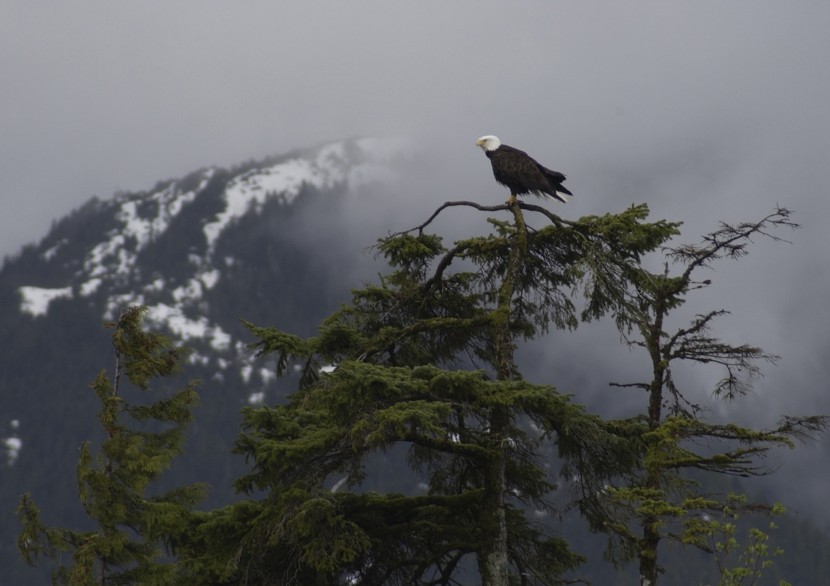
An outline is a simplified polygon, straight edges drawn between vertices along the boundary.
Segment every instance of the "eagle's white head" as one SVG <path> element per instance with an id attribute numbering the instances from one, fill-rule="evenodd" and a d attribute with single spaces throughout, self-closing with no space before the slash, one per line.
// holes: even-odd
<path id="1" fill-rule="evenodd" d="M 481 137 L 476 141 L 476 145 L 486 151 L 492 151 L 497 149 L 502 144 L 500 140 L 497 136 L 491 135 L 486 135 Z"/>

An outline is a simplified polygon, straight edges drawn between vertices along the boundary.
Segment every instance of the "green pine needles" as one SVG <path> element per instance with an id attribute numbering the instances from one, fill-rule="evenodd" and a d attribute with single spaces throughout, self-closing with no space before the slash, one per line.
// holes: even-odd
<path id="1" fill-rule="evenodd" d="M 152 483 L 157 480 L 181 451 L 185 432 L 198 398 L 194 382 L 151 402 L 138 402 L 142 393 L 159 393 L 150 386 L 156 378 L 170 377 L 178 372 L 187 350 L 173 345 L 166 337 L 145 331 L 142 326 L 143 307 L 131 307 L 112 325 L 116 363 L 113 382 L 103 370 L 91 385 L 101 404 L 100 421 L 106 436 L 96 454 L 89 442 L 82 445 L 78 471 L 78 487 L 80 499 L 88 516 L 97 526 L 89 531 L 44 527 L 39 519 L 39 510 L 29 495 L 24 495 L 17 510 L 23 526 L 18 543 L 21 554 L 31 565 L 40 555 L 62 560 L 52 575 L 55 583 L 78 585 L 97 584 L 171 584 L 177 569 L 167 549 L 172 536 L 179 534 L 186 525 L 190 509 L 201 498 L 202 486 L 190 486 L 155 495 L 151 493 Z"/>

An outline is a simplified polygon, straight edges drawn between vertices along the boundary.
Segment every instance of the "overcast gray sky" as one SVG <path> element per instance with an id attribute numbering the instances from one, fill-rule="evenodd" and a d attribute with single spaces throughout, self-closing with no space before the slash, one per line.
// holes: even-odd
<path id="1" fill-rule="evenodd" d="M 736 311 L 729 330 L 735 341 L 749 340 L 786 359 L 758 388 L 769 412 L 830 411 L 827 386 L 830 277 L 827 176 L 830 165 L 830 3 L 765 1 L 495 2 L 207 2 L 203 1 L 42 3 L 2 0 L 0 4 L 0 223 L 0 253 L 7 255 L 45 235 L 50 223 L 93 196 L 108 197 L 116 190 L 138 190 L 207 165 L 224 166 L 330 140 L 354 136 L 409 136 L 434 151 L 433 168 L 424 169 L 424 211 L 439 200 L 484 197 L 500 202 L 507 193 L 493 183 L 486 158 L 472 145 L 478 136 L 493 133 L 567 175 L 575 199 L 559 212 L 569 217 L 620 210 L 635 202 L 648 202 L 655 217 L 687 220 L 687 241 L 718 222 L 760 218 L 778 204 L 792 208 L 805 229 L 791 236 L 793 246 L 758 245 L 755 255 L 721 273 L 714 303 Z M 400 218 L 398 229 L 420 223 L 420 216 Z M 419 185 L 409 185 L 405 193 L 418 194 Z"/>
<path id="2" fill-rule="evenodd" d="M 829 92 L 830 6 L 822 2 L 466 2 L 110 2 L 37 3 L 0 1 L 0 194 L 4 209 L 0 251 L 5 255 L 43 236 L 50 222 L 94 195 L 108 197 L 117 189 L 146 189 L 159 179 L 179 176 L 203 165 L 226 165 L 328 140 L 358 135 L 412 135 L 446 152 L 463 174 L 483 181 L 475 187 L 491 189 L 486 164 L 472 144 L 480 134 L 494 133 L 567 174 L 577 198 L 573 214 L 608 210 L 619 202 L 648 201 L 659 217 L 699 212 L 707 219 L 764 209 L 777 201 L 807 215 L 824 208 L 823 179 L 830 151 Z"/>

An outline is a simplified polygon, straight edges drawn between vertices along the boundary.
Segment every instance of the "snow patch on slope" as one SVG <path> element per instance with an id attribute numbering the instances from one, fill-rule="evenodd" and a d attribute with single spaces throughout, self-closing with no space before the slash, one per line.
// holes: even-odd
<path id="1" fill-rule="evenodd" d="M 107 299 L 104 314 L 104 319 L 111 321 L 116 320 L 121 313 L 131 306 L 140 305 L 145 305 L 145 298 L 143 294 L 127 293 L 117 294 L 112 295 Z"/>
<path id="2" fill-rule="evenodd" d="M 259 212 L 267 199 L 280 196 L 287 204 L 294 200 L 304 186 L 310 186 L 320 189 L 332 188 L 339 183 L 344 183 L 351 189 L 373 183 L 393 181 L 394 174 L 387 164 L 407 152 L 408 142 L 401 139 L 358 139 L 332 143 L 321 147 L 312 158 L 295 157 L 266 168 L 254 169 L 235 178 L 229 183 L 224 194 L 225 207 L 214 220 L 203 227 L 209 250 L 208 254 L 212 253 L 216 242 L 229 224 L 250 211 Z"/>
<path id="3" fill-rule="evenodd" d="M 42 258 L 48 262 L 57 255 L 58 251 L 68 242 L 66 238 L 62 239 L 56 244 L 42 253 Z"/>
<path id="4" fill-rule="evenodd" d="M 196 319 L 190 318 L 185 315 L 181 308 L 161 303 L 148 306 L 147 320 L 151 323 L 166 326 L 180 340 L 185 343 L 192 340 L 200 340 L 207 341 L 212 348 L 217 351 L 227 351 L 231 346 L 231 336 L 220 327 L 211 323 L 203 316 Z"/>
<path id="5" fill-rule="evenodd" d="M 99 288 L 103 281 L 100 277 L 95 277 L 86 282 L 82 283 L 79 289 L 79 293 L 82 297 L 86 297 L 91 295 L 95 293 Z"/>
<path id="6" fill-rule="evenodd" d="M 6 449 L 6 457 L 7 465 L 13 466 L 17 460 L 22 446 L 22 441 L 17 437 L 11 437 L 5 438 L 1 441 Z"/>
<path id="7" fill-rule="evenodd" d="M 83 261 L 82 269 L 75 275 L 83 281 L 76 283 L 78 296 L 89 297 L 95 293 L 108 281 L 124 284 L 137 279 L 137 254 L 166 231 L 174 217 L 179 214 L 186 204 L 192 202 L 216 172 L 213 168 L 202 172 L 198 186 L 194 190 L 182 191 L 177 182 L 172 182 L 165 187 L 147 196 L 125 195 L 119 196 L 114 200 L 116 225 L 105 234 L 105 238 L 89 250 Z M 33 316 L 47 315 L 51 302 L 58 298 L 73 298 L 73 286 L 57 288 L 47 288 L 32 286 L 19 287 L 21 299 L 20 310 Z M 107 302 L 106 316 L 111 319 L 119 313 L 128 301 L 143 303 L 143 295 L 124 294 L 112 296 Z M 209 268 L 202 271 L 192 291 L 197 294 L 202 286 L 211 289 L 219 279 L 219 272 Z M 65 239 L 42 254 L 47 261 L 54 257 L 58 249 L 66 243 Z"/>
<path id="8" fill-rule="evenodd" d="M 27 313 L 35 317 L 46 315 L 51 302 L 57 299 L 64 298 L 72 298 L 72 287 L 52 288 L 53 289 L 30 286 L 23 286 L 18 289 L 21 299 L 20 309 L 23 313 Z"/>
<path id="9" fill-rule="evenodd" d="M 104 296 L 104 320 L 114 320 L 131 305 L 146 305 L 148 325 L 166 330 L 183 343 L 196 348 L 190 359 L 194 364 L 214 364 L 218 370 L 215 376 L 224 377 L 222 370 L 235 368 L 244 381 L 262 385 L 253 401 L 264 401 L 267 386 L 273 383 L 274 374 L 267 369 L 256 368 L 249 348 L 218 325 L 201 316 L 210 315 L 206 294 L 224 278 L 221 269 L 234 266 L 237 261 L 232 257 L 212 258 L 216 243 L 226 228 L 245 214 L 261 212 L 269 198 L 277 198 L 286 203 L 292 202 L 306 186 L 322 190 L 343 186 L 351 190 L 366 186 L 393 182 L 397 178 L 390 163 L 408 156 L 412 149 L 407 140 L 366 138 L 335 142 L 287 158 L 278 163 L 252 169 L 228 178 L 223 192 L 206 194 L 207 209 L 219 210 L 201 226 L 206 241 L 192 243 L 186 252 L 189 266 L 184 273 L 167 274 L 163 260 L 152 267 L 139 266 L 139 254 L 168 231 L 172 222 L 189 204 L 196 201 L 217 173 L 215 169 L 203 170 L 192 182 L 170 181 L 155 189 L 141 194 L 120 194 L 100 205 L 109 227 L 98 242 L 90 245 L 67 286 L 58 288 L 20 287 L 20 310 L 33 316 L 47 315 L 51 302 L 61 298 Z M 53 260 L 68 240 L 64 239 L 42 253 L 45 261 Z"/>
<path id="10" fill-rule="evenodd" d="M 22 440 L 18 437 L 17 432 L 19 428 L 19 420 L 14 419 L 9 422 L 9 425 L 12 429 L 12 436 L 0 439 L 0 443 L 6 450 L 6 462 L 8 466 L 13 466 L 17 460 L 22 447 Z"/>
<path id="11" fill-rule="evenodd" d="M 287 202 L 292 201 L 298 194 L 303 185 L 312 185 L 316 187 L 330 187 L 334 184 L 336 175 L 330 167 L 317 165 L 315 162 L 304 159 L 293 159 L 268 168 L 254 170 L 236 178 L 229 183 L 224 194 L 225 208 L 217 217 L 215 221 L 207 224 L 203 228 L 209 247 L 213 248 L 217 239 L 231 221 L 244 215 L 251 210 L 258 212 L 266 200 L 278 194 Z"/>
<path id="12" fill-rule="evenodd" d="M 166 230 L 170 222 L 183 208 L 188 203 L 194 200 L 197 193 L 203 189 L 214 173 L 214 169 L 209 169 L 204 172 L 199 185 L 196 189 L 182 193 L 178 189 L 178 183 L 173 183 L 164 189 L 140 200 L 142 204 L 148 203 L 153 204 L 156 214 L 148 218 L 143 217 L 138 214 L 139 201 L 130 201 L 123 204 L 118 218 L 124 222 L 123 234 L 129 238 L 134 238 L 137 244 L 137 250 L 140 250 Z"/>
<path id="13" fill-rule="evenodd" d="M 165 232 L 173 218 L 180 213 L 184 205 L 194 200 L 196 196 L 206 185 L 215 172 L 212 168 L 204 171 L 200 183 L 196 189 L 180 193 L 178 183 L 172 183 L 163 189 L 150 195 L 139 199 L 133 197 L 122 200 L 116 216 L 119 225 L 107 233 L 108 238 L 94 247 L 87 256 L 84 263 L 84 274 L 88 277 L 118 276 L 128 277 L 135 266 L 137 254 L 149 244 Z M 151 209 L 151 214 L 141 213 L 140 210 Z"/>

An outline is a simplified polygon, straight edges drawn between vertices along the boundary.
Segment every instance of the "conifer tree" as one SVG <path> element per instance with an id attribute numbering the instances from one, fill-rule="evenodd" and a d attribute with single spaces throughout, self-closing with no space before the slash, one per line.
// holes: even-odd
<path id="1" fill-rule="evenodd" d="M 711 517 L 701 528 L 712 552 L 718 572 L 718 586 L 753 586 L 758 584 L 763 574 L 772 564 L 774 558 L 783 554 L 783 549 L 777 547 L 771 548 L 769 542 L 770 532 L 778 528 L 774 520 L 769 520 L 765 528 L 749 527 L 745 536 L 739 535 L 740 517 L 737 510 L 747 510 L 747 499 L 745 495 L 728 494 L 726 505 L 721 512 L 721 518 Z M 786 510 L 782 505 L 776 503 L 766 511 L 772 517 L 783 514 Z M 789 582 L 780 579 L 777 586 L 792 586 Z"/>
<path id="2" fill-rule="evenodd" d="M 708 286 L 711 280 L 695 281 L 697 273 L 721 260 L 738 259 L 746 255 L 754 238 L 764 237 L 781 242 L 775 229 L 797 228 L 788 209 L 779 208 L 760 220 L 733 225 L 722 223 L 718 229 L 703 237 L 701 244 L 665 248 L 666 261 L 661 272 L 651 272 L 640 266 L 631 277 L 635 303 L 628 305 L 617 323 L 628 345 L 646 350 L 648 378 L 642 382 L 613 385 L 643 391 L 645 406 L 641 438 L 644 452 L 641 466 L 598 492 L 586 496 L 582 505 L 594 527 L 612 535 L 610 555 L 617 563 L 638 559 L 642 586 L 655 586 L 662 569 L 658 562 L 658 546 L 666 539 L 711 552 L 709 517 L 737 505 L 733 496 L 712 494 L 701 483 L 711 474 L 744 477 L 760 476 L 771 471 L 762 465 L 763 456 L 776 447 L 794 447 L 795 440 L 807 438 L 827 428 L 827 416 L 784 416 L 773 429 L 756 429 L 732 423 L 711 421 L 711 410 L 689 398 L 674 375 L 674 367 L 681 362 L 720 367 L 724 373 L 711 392 L 716 399 L 738 400 L 752 390 L 752 381 L 761 374 L 759 362 L 773 363 L 779 358 L 752 345 L 729 343 L 711 335 L 712 322 L 727 312 L 721 308 L 696 315 L 687 326 L 673 326 L 673 312 L 685 304 L 690 293 Z M 749 503 L 743 499 L 746 510 L 774 509 L 762 503 Z"/>
<path id="3" fill-rule="evenodd" d="M 91 385 L 101 404 L 100 420 L 105 436 L 97 453 L 89 442 L 83 444 L 77 470 L 79 495 L 86 513 L 95 525 L 94 529 L 84 531 L 43 526 L 39 510 L 30 495 L 24 495 L 17 510 L 23 528 L 18 540 L 18 548 L 26 561 L 32 565 L 43 556 L 61 560 L 53 573 L 53 582 L 76 585 L 101 584 L 152 584 L 165 585 L 173 583 L 176 570 L 166 548 L 186 525 L 190 509 L 203 492 L 201 486 L 191 485 L 153 496 L 152 485 L 181 451 L 185 432 L 198 398 L 194 382 L 148 402 L 145 397 L 159 392 L 152 386 L 155 379 L 170 377 L 180 371 L 188 349 L 175 346 L 168 338 L 145 330 L 141 324 L 145 307 L 130 307 L 111 325 L 115 359 L 113 380 L 102 370 Z M 71 563 L 65 564 L 64 552 L 71 554 Z"/>
<path id="4" fill-rule="evenodd" d="M 564 540 L 533 520 L 528 510 L 550 511 L 557 468 L 596 489 L 634 466 L 640 450 L 626 438 L 627 429 L 589 414 L 552 386 L 526 382 L 517 368 L 513 353 L 519 340 L 530 340 L 552 327 L 567 329 L 610 312 L 618 316 L 631 301 L 626 278 L 638 268 L 641 256 L 657 248 L 677 231 L 675 223 L 645 222 L 647 207 L 635 206 L 622 213 L 565 221 L 540 207 L 523 203 L 488 207 L 469 202 L 448 202 L 420 227 L 381 239 L 377 248 L 393 268 L 379 283 L 354 291 L 352 302 L 323 322 L 316 337 L 303 339 L 275 328 L 249 325 L 261 355 L 275 355 L 279 376 L 300 369 L 300 387 L 284 406 L 247 408 L 237 450 L 252 462 L 252 472 L 239 480 L 237 488 L 252 495 L 251 499 L 197 517 L 184 547 L 192 576 L 243 583 L 350 584 L 456 584 L 465 571 L 474 573 L 483 585 L 554 584 L 580 561 Z M 494 233 L 463 239 L 446 248 L 439 236 L 424 232 L 438 214 L 455 205 L 511 213 L 511 221 L 489 219 Z M 367 478 L 366 468 L 381 461 L 399 481 L 414 473 L 424 485 L 420 493 L 394 481 L 395 490 L 379 491 Z M 536 230 L 527 227 L 523 212 L 531 212 L 546 224 Z M 586 303 L 579 311 L 573 296 L 578 291 Z M 543 459 L 551 451 L 561 459 L 556 464 Z M 205 564 L 207 552 L 223 552 Z"/>

